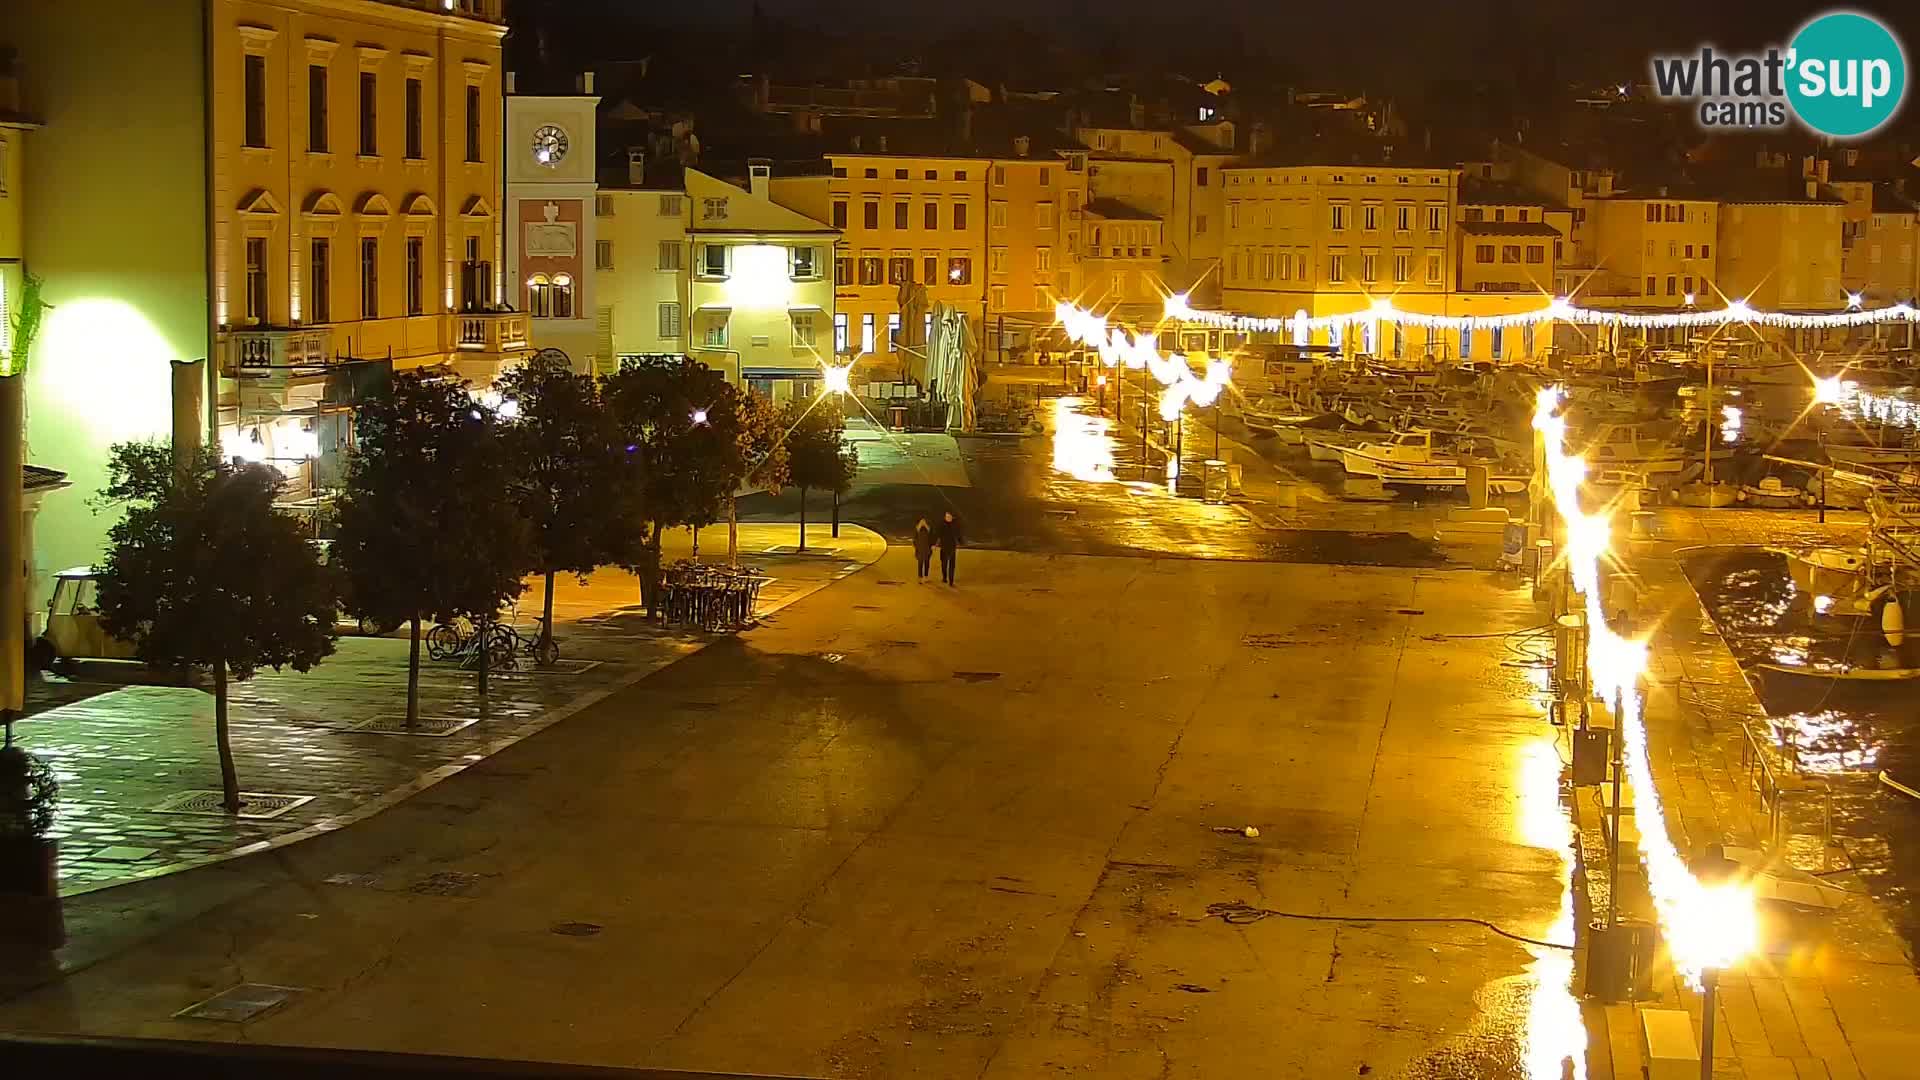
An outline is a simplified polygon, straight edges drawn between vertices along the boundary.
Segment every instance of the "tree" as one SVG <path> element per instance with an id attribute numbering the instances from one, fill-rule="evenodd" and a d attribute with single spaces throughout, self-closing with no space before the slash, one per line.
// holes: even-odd
<path id="1" fill-rule="evenodd" d="M 363 402 L 357 413 L 358 448 L 350 460 L 333 553 L 345 580 L 348 612 L 382 625 L 410 625 L 410 648 L 406 714 L 409 725 L 417 721 L 421 623 L 425 616 L 444 623 L 468 617 L 483 635 L 503 605 L 521 594 L 532 557 L 530 528 L 512 499 L 513 465 L 501 422 L 490 410 L 476 404 L 466 384 L 427 381 L 412 372 L 395 376 L 387 392 Z M 480 692 L 486 693 L 486 651 L 481 651 Z"/>
<path id="2" fill-rule="evenodd" d="M 800 488 L 800 551 L 806 548 L 806 498 L 809 488 L 820 488 L 840 495 L 849 489 L 857 467 L 857 451 L 844 443 L 845 423 L 837 395 L 816 400 L 804 408 L 797 402 L 786 409 L 792 418 L 785 426 L 790 482 Z"/>
<path id="3" fill-rule="evenodd" d="M 508 429 L 516 468 L 518 501 L 533 530 L 533 568 L 545 575 L 540 651 L 551 650 L 555 575 L 563 570 L 583 577 L 601 565 L 614 561 L 617 553 L 613 525 L 619 518 L 607 512 L 631 494 L 623 476 L 622 443 L 609 410 L 602 407 L 596 378 L 573 372 L 564 352 L 545 350 L 501 378 L 494 388 L 504 401 L 513 402 L 518 418 Z"/>
<path id="4" fill-rule="evenodd" d="M 108 550 L 98 572 L 100 613 L 106 630 L 133 643 L 138 657 L 152 667 L 175 669 L 203 666 L 211 668 L 224 806 L 235 813 L 241 805 L 230 743 L 227 700 L 229 678 L 246 682 L 263 666 L 307 671 L 334 650 L 338 604 L 334 580 L 297 520 L 273 507 L 284 481 L 270 465 L 223 465 L 203 450 L 178 463 L 166 443 L 122 443 L 111 450 L 104 501 L 125 506 L 125 517 L 110 530 Z"/>

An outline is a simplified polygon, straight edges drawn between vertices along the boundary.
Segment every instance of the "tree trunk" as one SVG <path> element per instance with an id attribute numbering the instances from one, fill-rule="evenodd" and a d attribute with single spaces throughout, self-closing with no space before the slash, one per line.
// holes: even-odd
<path id="1" fill-rule="evenodd" d="M 224 808 L 231 814 L 236 814 L 242 808 L 236 770 L 231 747 L 228 712 L 227 667 L 222 657 L 212 664 L 215 702 L 215 733 L 220 766 Z"/>
<path id="2" fill-rule="evenodd" d="M 799 512 L 799 536 L 798 551 L 806 551 L 806 502 L 807 488 L 803 485 L 800 489 Z"/>
<path id="3" fill-rule="evenodd" d="M 410 646 L 406 706 L 406 724 L 411 728 L 418 720 L 418 693 L 421 635 L 419 614 L 415 613 L 410 620 Z"/>
<path id="4" fill-rule="evenodd" d="M 658 614 L 663 583 L 661 550 L 663 527 L 658 523 L 651 523 L 644 534 L 642 564 L 640 571 L 642 599 L 646 606 L 648 620 L 654 619 Z"/>
<path id="5" fill-rule="evenodd" d="M 553 641 L 553 608 L 556 572 L 550 568 L 545 575 L 543 618 L 539 640 L 539 644 L 543 649 Z"/>
<path id="6" fill-rule="evenodd" d="M 492 622 L 491 618 L 484 618 L 477 621 L 477 627 L 481 644 L 477 667 L 477 682 L 478 694 L 484 703 L 489 691 L 490 651 L 488 647 L 490 640 L 489 632 Z"/>

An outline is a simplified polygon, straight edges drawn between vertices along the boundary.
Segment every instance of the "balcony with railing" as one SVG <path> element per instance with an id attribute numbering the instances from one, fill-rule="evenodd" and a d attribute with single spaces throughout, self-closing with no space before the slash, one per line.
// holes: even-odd
<path id="1" fill-rule="evenodd" d="M 299 327 L 250 327 L 231 329 L 226 334 L 226 357 L 223 366 L 223 375 L 257 386 L 288 386 L 323 377 L 334 360 L 331 328 L 326 326 Z"/>
<path id="2" fill-rule="evenodd" d="M 502 11 L 503 0 L 379 0 L 387 5 L 461 16 L 493 23 L 505 22 Z"/>
<path id="3" fill-rule="evenodd" d="M 456 315 L 456 351 L 464 352 L 500 354 L 522 351 L 528 347 L 527 316 L 524 312 L 470 312 Z"/>

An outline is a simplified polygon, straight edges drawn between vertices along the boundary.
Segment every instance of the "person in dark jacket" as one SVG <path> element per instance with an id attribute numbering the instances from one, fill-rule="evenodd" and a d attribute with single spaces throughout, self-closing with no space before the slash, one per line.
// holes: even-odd
<path id="1" fill-rule="evenodd" d="M 952 512 L 944 512 L 943 520 L 938 529 L 938 536 L 943 582 L 951 586 L 955 584 L 955 568 L 957 548 L 962 540 L 960 525 Z"/>
<path id="2" fill-rule="evenodd" d="M 927 520 L 923 516 L 916 524 L 913 541 L 919 581 L 923 583 L 929 572 L 934 542 L 933 533 Z"/>

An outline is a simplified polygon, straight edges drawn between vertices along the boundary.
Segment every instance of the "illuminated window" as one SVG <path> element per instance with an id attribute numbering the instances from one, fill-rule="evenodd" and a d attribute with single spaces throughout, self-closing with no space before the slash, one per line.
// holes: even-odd
<path id="1" fill-rule="evenodd" d="M 882 258 L 877 255 L 863 255 L 860 260 L 860 285 L 878 285 L 883 283 L 884 264 Z"/>
<path id="2" fill-rule="evenodd" d="M 891 352 L 898 351 L 900 343 L 900 334 L 902 325 L 900 313 L 895 312 L 887 315 L 887 351 Z"/>
<path id="3" fill-rule="evenodd" d="M 249 54 L 244 57 L 244 146 L 261 148 L 267 146 L 267 115 L 266 56 L 257 54 Z"/>
<path id="4" fill-rule="evenodd" d="M 313 239 L 310 246 L 310 263 L 306 297 L 307 321 L 314 323 L 326 323 L 331 321 L 330 310 L 331 277 L 330 268 L 331 240 L 323 237 Z"/>
<path id="5" fill-rule="evenodd" d="M 246 316 L 252 323 L 267 323 L 267 243 L 265 237 L 250 237 L 245 240 L 246 276 Z"/>
<path id="6" fill-rule="evenodd" d="M 811 246 L 798 246 L 790 249 L 791 267 L 791 277 L 795 280 L 817 280 L 820 275 L 816 248 Z"/>
<path id="7" fill-rule="evenodd" d="M 379 313 L 378 294 L 378 268 L 379 240 L 374 237 L 364 237 L 361 241 L 361 318 L 366 319 L 378 318 Z"/>
<path id="8" fill-rule="evenodd" d="M 701 276 L 709 278 L 725 278 L 727 274 L 727 247 L 719 244 L 707 244 L 702 246 Z"/>
<path id="9" fill-rule="evenodd" d="M 894 285 L 912 282 L 913 262 L 911 256 L 903 254 L 896 254 L 888 259 L 887 270 L 887 284 Z"/>
<path id="10" fill-rule="evenodd" d="M 949 257 L 948 263 L 947 280 L 949 284 L 971 284 L 971 258 L 964 256 Z"/>
<path id="11" fill-rule="evenodd" d="M 551 317 L 552 311 L 551 280 L 544 274 L 535 274 L 527 281 L 528 295 L 528 311 L 531 316 L 537 318 Z"/>
<path id="12" fill-rule="evenodd" d="M 815 343 L 815 313 L 810 311 L 795 311 L 790 313 L 793 332 L 792 341 L 794 346 L 812 348 Z"/>
<path id="13" fill-rule="evenodd" d="M 658 337 L 665 339 L 678 339 L 681 333 L 681 305 L 677 302 L 662 302 L 657 305 L 657 321 Z"/>
<path id="14" fill-rule="evenodd" d="M 875 317 L 873 313 L 864 313 L 861 317 L 861 353 L 870 353 L 874 351 L 875 339 Z"/>
<path id="15" fill-rule="evenodd" d="M 834 340 L 833 347 L 836 354 L 844 354 L 848 352 L 849 342 L 849 321 L 847 313 L 836 313 L 834 317 Z"/>

